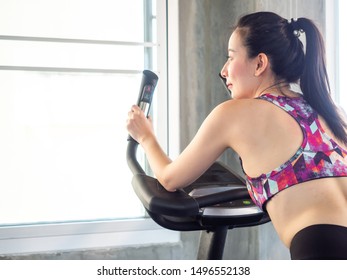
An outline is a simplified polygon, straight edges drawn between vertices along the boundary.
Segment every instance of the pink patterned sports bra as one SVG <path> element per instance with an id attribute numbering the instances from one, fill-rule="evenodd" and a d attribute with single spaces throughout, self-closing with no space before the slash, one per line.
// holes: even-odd
<path id="1" fill-rule="evenodd" d="M 294 185 L 311 180 L 328 177 L 340 177 L 347 176 L 347 152 L 325 133 L 319 121 L 317 112 L 301 97 L 292 98 L 274 95 L 268 93 L 257 98 L 263 100 L 268 101 L 281 108 L 288 113 L 297 121 L 301 128 L 303 133 L 303 141 L 301 145 L 294 155 L 286 162 L 272 171 L 255 178 L 251 178 L 246 173 L 246 181 L 248 190 L 253 201 L 257 205 L 265 211 L 265 205 L 268 200 L 277 193 Z"/>

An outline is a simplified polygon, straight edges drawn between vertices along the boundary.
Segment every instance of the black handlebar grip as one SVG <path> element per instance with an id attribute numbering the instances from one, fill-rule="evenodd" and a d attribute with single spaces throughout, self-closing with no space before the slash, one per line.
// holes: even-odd
<path id="1" fill-rule="evenodd" d="M 158 80 L 158 76 L 153 72 L 148 70 L 144 70 L 140 87 L 140 90 L 137 102 L 137 104 L 144 112 L 146 116 L 148 116 L 150 109 L 155 88 Z M 127 140 L 128 140 L 127 150 L 126 154 L 127 158 L 127 163 L 133 174 L 145 174 L 145 172 L 141 166 L 137 159 L 137 155 L 136 150 L 137 152 L 138 143 L 129 135 Z"/>
<path id="2" fill-rule="evenodd" d="M 144 112 L 146 116 L 148 116 L 150 109 L 155 88 L 157 84 L 158 78 L 156 74 L 149 70 L 144 70 L 143 73 L 140 89 L 139 95 L 138 97 L 137 104 Z"/>
<path id="3" fill-rule="evenodd" d="M 158 79 L 158 76 L 153 72 L 149 70 L 144 70 L 143 73 L 138 97 L 137 104 L 141 109 L 147 117 L 150 111 L 150 107 L 152 102 L 154 91 L 156 87 Z M 130 140 L 135 141 L 129 134 L 128 138 L 128 142 Z"/>

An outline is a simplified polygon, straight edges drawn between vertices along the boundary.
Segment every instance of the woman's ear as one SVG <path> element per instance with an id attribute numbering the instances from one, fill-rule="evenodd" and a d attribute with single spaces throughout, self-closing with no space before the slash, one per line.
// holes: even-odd
<path id="1" fill-rule="evenodd" d="M 267 55 L 263 53 L 259 53 L 257 57 L 256 58 L 256 63 L 255 76 L 260 76 L 263 72 L 264 74 L 265 70 L 269 67 L 269 61 Z"/>

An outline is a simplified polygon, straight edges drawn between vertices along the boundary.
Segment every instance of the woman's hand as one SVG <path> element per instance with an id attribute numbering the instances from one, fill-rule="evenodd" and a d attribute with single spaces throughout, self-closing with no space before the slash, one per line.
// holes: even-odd
<path id="1" fill-rule="evenodd" d="M 154 136 L 154 133 L 152 121 L 150 117 L 148 118 L 144 115 L 143 111 L 137 106 L 135 105 L 134 104 L 128 114 L 127 125 L 127 129 L 131 137 L 135 140 L 140 144 L 144 142 L 146 138 Z"/>

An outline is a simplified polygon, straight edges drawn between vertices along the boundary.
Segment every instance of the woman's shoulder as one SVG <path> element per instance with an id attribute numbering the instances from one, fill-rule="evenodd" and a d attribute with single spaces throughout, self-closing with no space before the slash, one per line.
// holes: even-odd
<path id="1" fill-rule="evenodd" d="M 234 120 L 245 121 L 251 121 L 255 119 L 255 118 L 259 120 L 263 118 L 267 118 L 268 114 L 274 113 L 274 106 L 269 103 L 259 99 L 235 99 L 229 100 L 222 103 L 215 108 L 214 111 L 215 114 L 220 114 L 223 116 L 231 118 Z"/>
<path id="2" fill-rule="evenodd" d="M 216 127 L 221 131 L 223 130 L 227 137 L 235 141 L 239 138 L 242 142 L 246 138 L 256 135 L 262 137 L 264 132 L 270 121 L 276 117 L 276 113 L 273 112 L 273 107 L 270 103 L 255 99 L 236 99 L 234 100 L 229 100 L 218 105 L 211 113 L 208 119 L 212 120 L 212 125 Z"/>
<path id="3" fill-rule="evenodd" d="M 236 100 L 230 100 L 223 103 L 216 107 L 213 113 L 214 117 L 224 123 L 224 127 L 227 127 L 237 134 L 241 134 L 245 137 L 257 135 L 259 137 L 265 136 L 272 129 L 274 135 L 276 131 L 282 130 L 285 126 L 288 130 L 291 128 L 297 130 L 298 124 L 290 115 L 281 108 L 275 105 L 271 102 L 265 101 L 262 99 L 238 99 Z"/>

